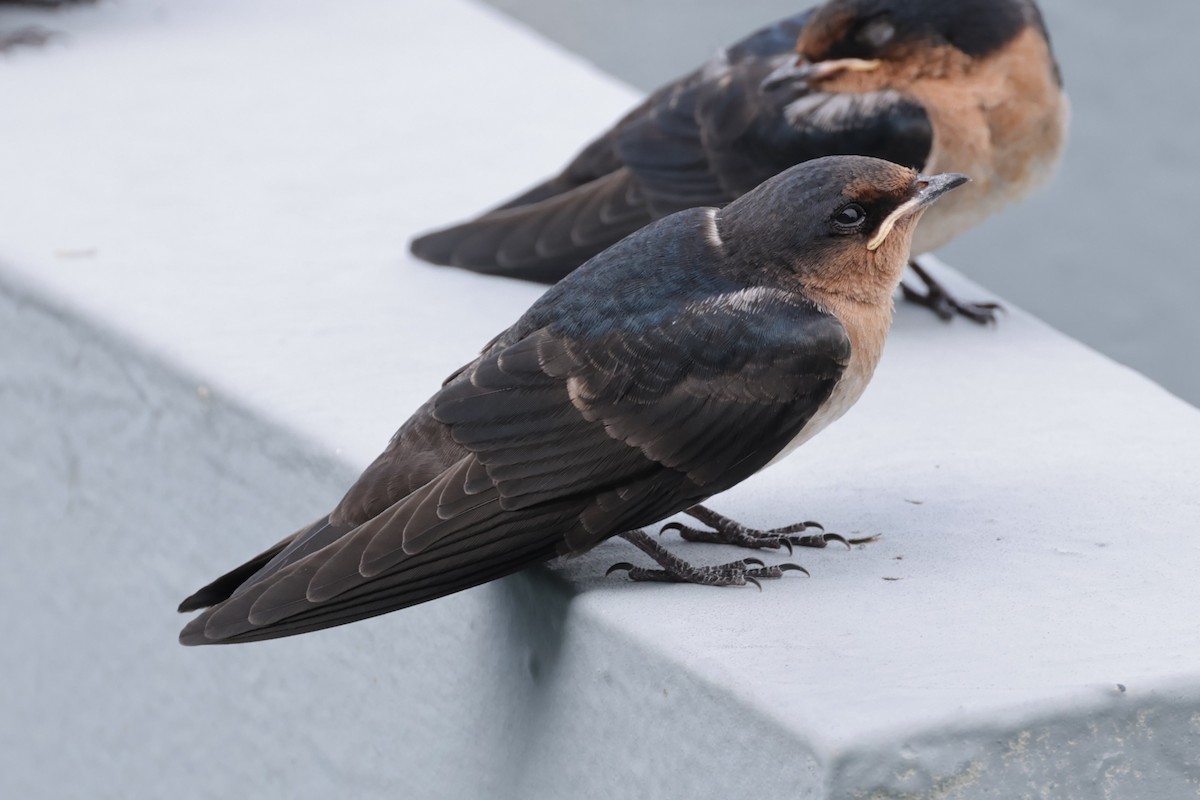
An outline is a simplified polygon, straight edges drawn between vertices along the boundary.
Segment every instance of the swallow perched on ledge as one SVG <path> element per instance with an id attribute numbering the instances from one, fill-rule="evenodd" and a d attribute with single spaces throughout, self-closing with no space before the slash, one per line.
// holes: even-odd
<path id="1" fill-rule="evenodd" d="M 561 173 L 474 220 L 413 239 L 411 251 L 425 261 L 535 281 L 554 282 L 604 248 L 655 219 L 689 207 L 726 204 L 791 165 L 826 155 L 855 154 L 882 158 L 930 173 L 952 171 L 971 175 L 973 183 L 928 214 L 914 237 L 914 255 L 934 250 L 1005 205 L 1019 199 L 1050 174 L 1065 144 L 1068 105 L 1042 17 L 1033 0 L 833 0 L 777 23 L 720 52 L 698 70 L 656 91 L 579 154 Z M 983 322 L 992 318 L 995 305 L 958 303 L 913 262 L 928 292 L 905 291 L 906 298 L 927 304 L 946 319 L 956 311 Z"/>
<path id="2" fill-rule="evenodd" d="M 843 414 L 861 395 L 879 360 L 916 220 L 940 195 L 966 181 L 963 175 L 922 176 L 905 167 L 866 157 L 830 157 L 790 168 L 724 208 L 693 208 L 653 223 L 607 250 L 558 283 L 415 412 L 330 514 L 188 597 L 179 610 L 209 608 L 183 628 L 183 644 L 242 642 L 290 635 L 351 622 L 456 592 L 560 555 L 579 553 L 614 535 L 623 535 L 658 561 L 661 571 L 628 567 L 633 578 L 731 584 L 781 576 L 783 568 L 748 559 L 714 567 L 691 567 L 638 529 L 687 510 L 744 545 L 755 536 L 698 505 L 786 454 Z"/>

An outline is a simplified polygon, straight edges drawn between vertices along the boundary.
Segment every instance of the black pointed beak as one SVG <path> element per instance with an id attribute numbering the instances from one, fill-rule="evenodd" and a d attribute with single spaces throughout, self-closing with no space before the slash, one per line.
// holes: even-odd
<path id="1" fill-rule="evenodd" d="M 969 176 L 958 173 L 945 173 L 931 176 L 919 175 L 917 181 L 918 190 L 915 197 L 917 201 L 916 208 L 924 208 L 936 201 L 940 196 L 961 186 L 970 180 Z"/>
<path id="2" fill-rule="evenodd" d="M 771 72 L 760 84 L 760 89 L 764 91 L 771 91 L 791 82 L 804 80 L 808 73 L 807 67 L 812 66 L 806 63 L 802 63 L 798 54 L 792 54 L 785 60 L 783 64 Z"/>

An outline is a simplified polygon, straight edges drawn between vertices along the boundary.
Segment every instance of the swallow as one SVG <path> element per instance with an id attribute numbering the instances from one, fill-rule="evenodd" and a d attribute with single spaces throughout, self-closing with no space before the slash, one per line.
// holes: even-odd
<path id="1" fill-rule="evenodd" d="M 822 5 L 778 22 L 721 51 L 693 73 L 660 88 L 579 153 L 562 172 L 474 220 L 420 236 L 411 242 L 412 254 L 428 262 L 540 282 L 557 281 L 588 258 L 651 221 L 692 206 L 723 206 L 785 168 L 817 157 L 842 154 L 872 155 L 930 173 L 951 171 L 971 175 L 972 184 L 929 213 L 915 235 L 913 255 L 933 251 L 994 212 L 1020 198 L 1050 175 L 1065 145 L 1069 106 L 1041 13 L 1033 0 L 831 0 Z M 994 320 L 996 304 L 967 304 L 952 297 L 913 260 L 912 265 L 926 290 L 905 288 L 905 297 L 928 306 L 946 320 L 957 313 L 982 322 Z"/>
<path id="2" fill-rule="evenodd" d="M 417 409 L 331 513 L 194 593 L 178 607 L 184 612 L 208 608 L 188 623 L 179 637 L 187 645 L 254 641 L 339 625 L 441 597 L 559 556 L 577 554 L 612 536 L 623 535 L 659 563 L 660 570 L 617 564 L 634 578 L 726 585 L 777 577 L 798 566 L 767 567 L 755 558 L 712 567 L 691 567 L 640 529 L 684 510 L 730 535 L 727 540 L 761 547 L 764 534 L 743 528 L 698 505 L 780 458 L 842 415 L 861 395 L 879 360 L 915 223 L 939 196 L 967 181 L 961 174 L 923 176 L 906 167 L 866 157 L 829 157 L 791 167 L 724 208 L 693 208 L 654 222 L 601 253 L 553 287 Z"/>

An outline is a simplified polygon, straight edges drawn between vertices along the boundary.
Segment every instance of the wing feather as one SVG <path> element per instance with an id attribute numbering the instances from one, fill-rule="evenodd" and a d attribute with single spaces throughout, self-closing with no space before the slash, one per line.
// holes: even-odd
<path id="1" fill-rule="evenodd" d="M 776 289 L 753 292 L 754 301 L 736 300 L 701 272 L 715 268 L 713 251 L 703 251 L 669 304 L 645 303 L 638 293 L 605 294 L 593 286 L 578 296 L 599 304 L 593 324 L 580 326 L 580 308 L 551 294 L 451 380 L 407 422 L 330 517 L 260 557 L 253 577 L 185 627 L 184 643 L 255 640 L 335 625 L 431 599 L 505 574 L 551 556 L 585 549 L 610 535 L 652 523 L 734 485 L 770 461 L 795 436 L 830 395 L 849 358 L 849 339 L 838 321 L 800 296 Z"/>

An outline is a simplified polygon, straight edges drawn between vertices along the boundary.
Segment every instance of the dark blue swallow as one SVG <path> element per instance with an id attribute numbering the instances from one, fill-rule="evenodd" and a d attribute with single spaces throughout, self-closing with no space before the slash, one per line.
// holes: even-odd
<path id="1" fill-rule="evenodd" d="M 892 297 L 906 263 L 915 222 L 938 197 L 966 181 L 961 175 L 924 176 L 896 164 L 860 156 L 812 160 L 777 175 L 724 208 L 693 208 L 654 222 L 598 255 L 552 288 L 418 408 L 330 514 L 193 594 L 180 605 L 181 612 L 206 608 L 180 634 L 184 645 L 242 642 L 303 633 L 396 610 L 483 583 L 560 555 L 581 552 L 614 535 L 623 535 L 654 558 L 660 569 L 627 567 L 634 579 L 677 580 L 726 585 L 777 577 L 794 565 L 766 567 L 754 558 L 714 567 L 691 567 L 639 529 L 682 511 L 713 525 L 712 538 L 755 547 L 825 543 L 827 536 L 792 538 L 744 529 L 698 505 L 781 457 L 839 417 L 858 399 L 875 369 L 892 316 Z"/>

